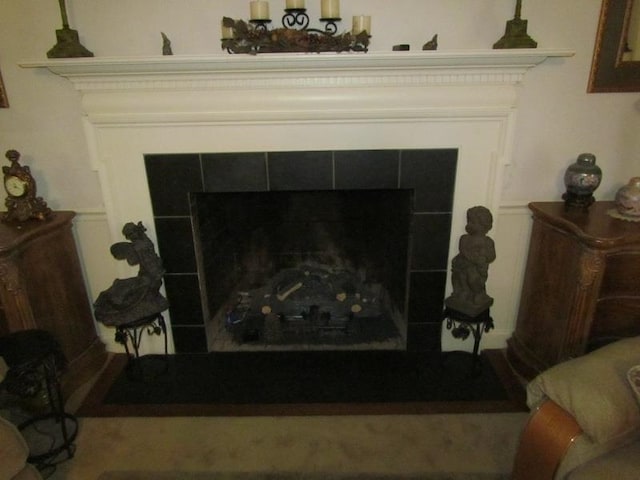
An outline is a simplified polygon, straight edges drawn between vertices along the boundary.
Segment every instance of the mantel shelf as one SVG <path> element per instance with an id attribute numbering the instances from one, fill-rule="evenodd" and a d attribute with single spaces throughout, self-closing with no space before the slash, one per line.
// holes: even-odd
<path id="1" fill-rule="evenodd" d="M 461 68 L 500 69 L 513 68 L 528 69 L 552 57 L 572 57 L 574 52 L 566 50 L 522 49 L 504 50 L 478 50 L 423 52 L 339 53 L 305 54 L 221 55 L 194 55 L 127 57 L 96 57 L 23 61 L 19 65 L 24 68 L 45 68 L 58 75 L 66 77 L 81 77 L 119 75 L 152 75 L 236 73 L 278 72 L 341 71 L 393 71 L 397 69 L 447 69 Z"/>

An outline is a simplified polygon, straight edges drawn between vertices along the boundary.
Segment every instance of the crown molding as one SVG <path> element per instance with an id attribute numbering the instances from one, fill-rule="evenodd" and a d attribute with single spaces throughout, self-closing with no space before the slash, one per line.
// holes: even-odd
<path id="1" fill-rule="evenodd" d="M 567 50 L 513 49 L 509 50 L 482 50 L 438 52 L 409 52 L 298 54 L 161 56 L 141 57 L 96 57 L 23 61 L 19 65 L 24 68 L 45 68 L 55 74 L 69 79 L 78 91 L 130 90 L 151 90 L 274 87 L 308 87 L 413 86 L 475 84 L 518 84 L 527 70 L 551 58 L 572 57 L 574 52 Z"/>

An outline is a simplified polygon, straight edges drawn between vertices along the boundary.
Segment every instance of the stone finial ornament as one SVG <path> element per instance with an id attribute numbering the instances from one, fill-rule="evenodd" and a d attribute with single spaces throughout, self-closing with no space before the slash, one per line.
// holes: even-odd
<path id="1" fill-rule="evenodd" d="M 438 46 L 438 34 L 435 34 L 432 38 L 423 45 L 422 50 L 427 51 L 432 51 L 437 50 Z"/>
<path id="2" fill-rule="evenodd" d="M 173 55 L 172 49 L 171 42 L 167 35 L 163 32 L 161 32 L 162 44 L 162 52 L 163 56 L 169 56 Z"/>
<path id="3" fill-rule="evenodd" d="M 496 49 L 533 48 L 537 48 L 537 42 L 530 37 L 527 33 L 528 20 L 521 19 L 522 0 L 517 0 L 514 18 L 506 23 L 505 33 L 501 39 L 494 43 L 493 48 Z"/>
<path id="4" fill-rule="evenodd" d="M 61 58 L 84 57 L 94 57 L 93 53 L 84 47 L 79 41 L 79 36 L 77 31 L 70 28 L 66 9 L 65 0 L 59 0 L 59 2 L 62 18 L 63 28 L 56 30 L 57 44 L 47 52 L 47 58 Z"/>

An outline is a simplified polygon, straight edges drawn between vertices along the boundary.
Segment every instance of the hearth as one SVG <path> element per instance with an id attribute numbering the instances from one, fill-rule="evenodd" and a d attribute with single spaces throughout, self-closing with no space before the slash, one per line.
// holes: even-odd
<path id="1" fill-rule="evenodd" d="M 410 150 L 373 150 L 145 155 L 145 162 L 160 254 L 167 270 L 165 284 L 170 306 L 173 336 L 177 352 L 281 349 L 395 349 L 419 351 L 440 351 L 440 319 L 445 288 L 457 159 L 456 149 L 418 149 Z"/>

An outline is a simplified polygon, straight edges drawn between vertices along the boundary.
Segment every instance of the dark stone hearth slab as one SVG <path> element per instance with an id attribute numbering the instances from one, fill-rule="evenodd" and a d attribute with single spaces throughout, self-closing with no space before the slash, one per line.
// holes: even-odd
<path id="1" fill-rule="evenodd" d="M 165 364 L 161 356 L 144 356 L 135 376 L 127 375 L 122 356 L 117 355 L 89 395 L 78 413 L 82 416 L 271 415 L 424 413 L 450 413 L 500 411 L 523 411 L 527 409 L 509 377 L 502 355 L 481 355 L 482 369 L 474 373 L 471 355 L 456 351 L 445 355 L 391 351 L 364 352 L 342 351 L 324 352 L 226 353 L 170 356 L 168 371 L 164 371 Z"/>

